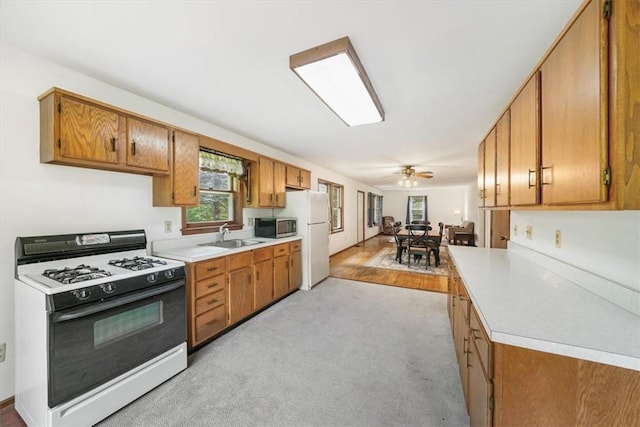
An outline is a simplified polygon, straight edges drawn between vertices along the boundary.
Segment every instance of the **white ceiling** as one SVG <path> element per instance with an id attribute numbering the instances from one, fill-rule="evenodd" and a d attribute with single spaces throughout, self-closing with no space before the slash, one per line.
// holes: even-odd
<path id="1" fill-rule="evenodd" d="M 395 175 L 403 165 L 417 165 L 417 171 L 434 170 L 435 178 L 421 181 L 426 186 L 464 185 L 475 180 L 477 145 L 578 7 L 580 0 L 334 1 L 0 1 L 0 40 L 6 42 L 98 79 L 251 138 L 383 190 L 398 189 Z M 348 35 L 371 79 L 387 116 L 383 123 L 349 128 L 312 94 L 287 66 L 290 54 Z"/>

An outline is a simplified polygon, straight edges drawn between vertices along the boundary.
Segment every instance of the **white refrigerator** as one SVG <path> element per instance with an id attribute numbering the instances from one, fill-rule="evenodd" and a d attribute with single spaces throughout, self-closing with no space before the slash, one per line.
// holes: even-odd
<path id="1" fill-rule="evenodd" d="M 329 273 L 329 201 L 327 193 L 306 190 L 286 193 L 286 207 L 279 215 L 283 217 L 297 217 L 297 232 L 302 238 L 302 284 L 300 289 L 309 290 L 315 285 L 328 277 Z"/>

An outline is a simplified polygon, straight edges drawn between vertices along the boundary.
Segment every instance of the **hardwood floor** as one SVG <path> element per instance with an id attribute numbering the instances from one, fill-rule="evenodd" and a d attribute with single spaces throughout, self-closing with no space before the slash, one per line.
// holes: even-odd
<path id="1" fill-rule="evenodd" d="M 365 241 L 359 246 L 354 246 L 335 254 L 330 257 L 330 276 L 334 277 L 386 285 L 447 293 L 447 276 L 441 276 L 367 267 L 363 266 L 369 259 L 385 246 L 394 246 L 394 243 L 389 243 L 390 235 L 379 235 Z"/>

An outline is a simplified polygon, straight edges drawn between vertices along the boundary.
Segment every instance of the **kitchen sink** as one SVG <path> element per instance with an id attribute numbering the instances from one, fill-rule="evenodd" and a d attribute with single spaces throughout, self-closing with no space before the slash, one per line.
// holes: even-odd
<path id="1" fill-rule="evenodd" d="M 236 248 L 264 243 L 263 241 L 251 239 L 232 239 L 225 241 L 217 242 L 213 242 L 201 244 L 198 246 L 211 246 L 223 248 Z"/>

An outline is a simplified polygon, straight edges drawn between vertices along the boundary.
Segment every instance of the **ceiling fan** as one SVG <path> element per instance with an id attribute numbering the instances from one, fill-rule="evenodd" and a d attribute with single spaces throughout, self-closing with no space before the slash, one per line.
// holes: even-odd
<path id="1" fill-rule="evenodd" d="M 409 165 L 403 167 L 400 172 L 404 180 L 405 179 L 409 179 L 415 177 L 428 179 L 433 178 L 434 174 L 432 171 L 417 172 L 413 166 Z"/>
<path id="2" fill-rule="evenodd" d="M 418 183 L 415 178 L 422 178 L 429 179 L 433 177 L 434 173 L 431 171 L 417 172 L 413 166 L 408 165 L 401 168 L 400 173 L 401 177 L 398 184 L 404 187 L 409 187 L 416 186 Z"/>

